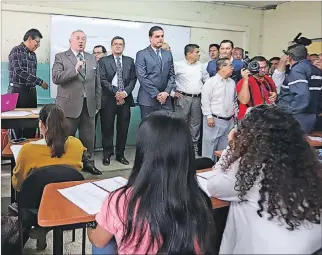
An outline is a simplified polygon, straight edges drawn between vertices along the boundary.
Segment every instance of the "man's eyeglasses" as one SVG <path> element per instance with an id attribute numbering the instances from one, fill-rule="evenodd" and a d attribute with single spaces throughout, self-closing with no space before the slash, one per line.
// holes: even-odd
<path id="1" fill-rule="evenodd" d="M 102 54 L 104 52 L 93 52 L 94 55 Z"/>

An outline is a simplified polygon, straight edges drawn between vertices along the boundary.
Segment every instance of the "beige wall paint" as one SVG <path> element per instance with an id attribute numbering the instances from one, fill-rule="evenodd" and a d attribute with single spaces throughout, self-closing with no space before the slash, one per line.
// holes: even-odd
<path id="1" fill-rule="evenodd" d="M 236 46 L 244 47 L 249 51 L 251 56 L 262 54 L 268 58 L 281 55 L 283 50 L 298 32 L 303 32 L 304 36 L 317 38 L 322 36 L 322 2 L 292 2 L 278 6 L 276 10 L 261 11 L 251 9 L 196 2 L 154 2 L 150 1 L 146 2 L 134 1 L 130 2 L 114 1 L 90 1 L 90 5 L 84 1 L 25 1 L 10 0 L 2 2 L 1 28 L 2 42 L 1 60 L 6 62 L 9 51 L 12 47 L 20 42 L 23 35 L 29 28 L 34 27 L 40 29 L 44 36 L 41 46 L 37 53 L 40 62 L 48 62 L 49 57 L 50 13 L 57 14 L 83 16 L 150 22 L 188 26 L 192 26 L 191 35 L 191 43 L 198 43 L 202 48 L 202 61 L 207 60 L 207 47 L 210 42 L 218 43 L 223 39 L 233 39 L 238 34 L 243 35 L 243 45 L 238 45 L 242 42 L 237 39 Z M 233 38 L 229 38 L 230 34 Z"/>
<path id="2" fill-rule="evenodd" d="M 221 40 L 231 38 L 223 38 L 223 36 L 228 36 L 235 31 L 244 39 L 238 41 L 237 46 L 244 47 L 255 54 L 259 52 L 260 48 L 259 44 L 261 11 L 256 10 L 218 5 L 208 3 L 186 2 L 144 2 L 116 2 L 104 1 L 99 2 L 91 1 L 89 5 L 85 1 L 80 2 L 72 1 L 15 1 L 6 1 L 2 6 L 3 18 L 2 16 L 3 41 L 6 45 L 2 50 L 2 62 L 13 46 L 20 42 L 22 35 L 32 26 L 39 29 L 48 38 L 43 40 L 41 47 L 37 53 L 41 61 L 47 62 L 49 57 L 49 45 L 50 13 L 55 14 L 74 15 L 78 16 L 97 17 L 117 19 L 171 24 L 194 27 L 191 39 L 191 43 L 196 43 L 207 48 L 203 49 L 202 59 L 207 60 L 208 43 L 220 43 Z M 208 29 L 216 29 L 217 31 L 212 31 L 207 34 Z M 12 23 L 17 23 L 13 25 L 14 29 L 10 29 Z M 197 32 L 198 28 L 203 28 Z M 239 45 L 242 40 L 243 45 Z"/>
<path id="3" fill-rule="evenodd" d="M 269 58 L 275 56 L 283 55 L 282 50 L 287 48 L 289 42 L 293 40 L 297 33 L 302 32 L 304 37 L 313 38 L 322 38 L 322 2 L 320 1 L 315 2 L 307 1 L 295 2 L 288 3 L 278 6 L 276 10 L 264 11 L 263 41 L 263 55 Z"/>

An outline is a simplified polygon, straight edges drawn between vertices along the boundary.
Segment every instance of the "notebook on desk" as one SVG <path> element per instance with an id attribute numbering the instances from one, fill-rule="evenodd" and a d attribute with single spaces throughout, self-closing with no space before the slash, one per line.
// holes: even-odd
<path id="1" fill-rule="evenodd" d="M 1 112 L 5 112 L 13 110 L 16 108 L 19 95 L 18 93 L 14 93 L 12 94 L 7 94 L 1 95 Z"/>
<path id="2" fill-rule="evenodd" d="M 68 188 L 58 190 L 63 196 L 80 208 L 87 213 L 91 215 L 95 215 L 99 212 L 104 201 L 109 193 L 114 191 L 126 185 L 128 180 L 122 177 L 118 176 L 113 178 L 106 179 L 94 182 L 90 182 L 78 185 Z"/>

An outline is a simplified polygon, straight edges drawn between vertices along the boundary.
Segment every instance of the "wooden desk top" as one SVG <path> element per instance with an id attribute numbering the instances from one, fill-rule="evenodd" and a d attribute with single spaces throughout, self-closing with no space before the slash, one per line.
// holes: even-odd
<path id="1" fill-rule="evenodd" d="M 322 147 L 322 142 L 318 141 L 311 140 L 309 137 L 306 137 L 308 143 L 313 147 Z"/>
<path id="2" fill-rule="evenodd" d="M 14 110 L 12 111 L 24 111 L 29 112 L 32 114 L 25 116 L 2 116 L 2 115 L 1 113 L 1 118 L 2 120 L 11 119 L 37 119 L 39 118 L 39 114 L 35 114 L 30 111 L 33 110 L 41 110 L 38 108 L 17 108 Z"/>
<path id="3" fill-rule="evenodd" d="M 30 143 L 28 142 L 39 140 L 38 138 L 31 138 L 26 141 L 22 143 L 18 144 L 13 144 L 10 142 L 6 145 L 2 152 L 2 157 L 11 158 L 13 157 L 13 154 L 10 147 L 13 145 L 22 145 L 26 143 Z"/>
<path id="4" fill-rule="evenodd" d="M 322 131 L 314 131 L 308 136 L 318 137 L 322 137 Z"/>
<path id="5" fill-rule="evenodd" d="M 58 192 L 58 189 L 68 188 L 76 185 L 97 180 L 87 180 L 83 181 L 78 181 L 58 183 L 48 184 L 45 188 L 43 193 L 41 202 L 38 214 L 38 224 L 43 227 L 50 227 L 57 226 L 91 222 L 95 220 L 95 215 L 90 215 L 78 207 Z M 229 206 L 229 202 L 216 199 L 217 198 L 211 198 L 213 206 L 213 208 L 219 208 Z M 202 171 L 209 171 L 210 169 L 199 170 Z"/>

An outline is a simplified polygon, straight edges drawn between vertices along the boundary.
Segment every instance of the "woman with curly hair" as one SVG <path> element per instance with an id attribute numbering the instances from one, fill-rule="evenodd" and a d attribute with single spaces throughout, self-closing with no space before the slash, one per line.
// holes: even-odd
<path id="1" fill-rule="evenodd" d="M 214 175 L 208 180 L 208 189 L 212 196 L 232 202 L 219 254 L 310 254 L 321 248 L 322 232 L 321 216 L 322 202 L 322 175 L 321 166 L 314 150 L 307 142 L 299 124 L 291 115 L 272 105 L 261 105 L 251 109 L 236 131 L 234 128 L 229 135 L 229 146 L 223 153 L 221 158 L 214 168 Z"/>

